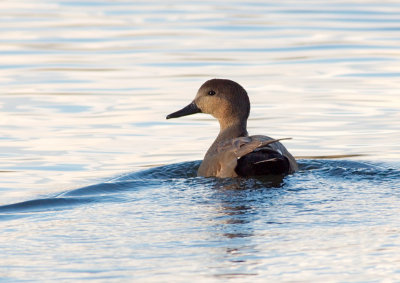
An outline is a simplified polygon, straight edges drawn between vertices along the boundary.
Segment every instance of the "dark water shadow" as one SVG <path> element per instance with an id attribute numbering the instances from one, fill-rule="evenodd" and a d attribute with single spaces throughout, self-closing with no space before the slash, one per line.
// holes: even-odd
<path id="1" fill-rule="evenodd" d="M 173 189 L 177 187 L 206 187 L 214 190 L 215 196 L 219 198 L 226 212 L 233 211 L 247 213 L 249 207 L 239 205 L 247 201 L 251 198 L 261 198 L 266 201 L 275 197 L 285 191 L 286 181 L 292 177 L 274 176 L 268 176 L 253 178 L 229 178 L 225 179 L 196 177 L 196 173 L 201 161 L 192 161 L 161 166 L 122 175 L 105 182 L 60 193 L 53 196 L 0 206 L 0 219 L 8 219 L 11 214 L 22 216 L 37 212 L 66 210 L 81 205 L 103 202 L 116 202 L 123 201 L 125 192 L 132 192 L 148 188 L 164 186 Z M 299 160 L 300 171 L 294 175 L 312 174 L 318 178 L 365 179 L 378 181 L 384 178 L 400 179 L 400 170 L 391 167 L 384 163 L 380 164 L 376 163 L 344 160 Z"/>
<path id="2" fill-rule="evenodd" d="M 173 185 L 174 180 L 195 178 L 200 161 L 194 161 L 192 162 L 186 162 L 151 168 L 145 170 L 122 175 L 105 182 L 63 192 L 47 198 L 41 198 L 10 204 L 0 206 L 0 220 L 15 218 L 11 216 L 27 216 L 33 213 L 48 211 L 56 211 L 72 209 L 76 206 L 106 202 L 116 202 L 123 201 L 123 193 L 157 186 L 168 185 Z"/>
<path id="3" fill-rule="evenodd" d="M 344 160 L 303 160 L 299 163 L 300 167 L 300 173 L 312 172 L 314 174 L 319 175 L 323 178 L 339 178 L 343 180 L 347 180 L 352 179 L 356 181 L 363 179 L 372 181 L 374 180 L 379 181 L 391 179 L 392 180 L 396 180 L 400 178 L 400 170 L 392 164 L 383 162 L 357 161 Z"/>

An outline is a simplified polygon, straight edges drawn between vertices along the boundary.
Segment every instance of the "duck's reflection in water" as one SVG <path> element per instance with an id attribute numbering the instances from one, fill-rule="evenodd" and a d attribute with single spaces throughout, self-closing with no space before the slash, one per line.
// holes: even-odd
<path id="1" fill-rule="evenodd" d="M 221 245 L 218 249 L 219 252 L 214 262 L 216 266 L 210 266 L 215 277 L 232 278 L 254 276 L 258 275 L 253 270 L 260 264 L 258 254 L 260 254 L 255 241 L 257 232 L 257 226 L 261 223 L 269 223 L 263 219 L 258 210 L 264 210 L 275 202 L 283 193 L 282 187 L 284 183 L 284 176 L 267 177 L 246 179 L 242 178 L 226 179 L 220 179 L 215 181 L 213 197 L 215 201 L 215 216 L 213 220 L 215 222 L 214 237 L 220 240 Z"/>

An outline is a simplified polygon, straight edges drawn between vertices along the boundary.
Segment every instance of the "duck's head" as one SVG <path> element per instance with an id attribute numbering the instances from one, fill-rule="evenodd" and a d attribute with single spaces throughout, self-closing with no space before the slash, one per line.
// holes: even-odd
<path id="1" fill-rule="evenodd" d="M 167 119 L 180 117 L 197 113 L 203 113 L 210 114 L 219 120 L 220 124 L 229 124 L 241 121 L 245 123 L 249 115 L 250 109 L 250 104 L 248 96 L 244 88 L 234 81 L 223 79 L 212 79 L 207 81 L 200 87 L 194 100 L 187 106 L 182 109 L 171 114 L 166 117 Z"/>

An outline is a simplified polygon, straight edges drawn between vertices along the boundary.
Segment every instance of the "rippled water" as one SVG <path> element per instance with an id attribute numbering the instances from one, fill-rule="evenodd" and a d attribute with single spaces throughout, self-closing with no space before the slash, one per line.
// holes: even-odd
<path id="1" fill-rule="evenodd" d="M 2 196 L 0 200 L 0 281 L 70 280 L 182 282 L 192 281 L 225 282 L 345 281 L 353 282 L 400 281 L 399 193 L 400 173 L 400 71 L 400 5 L 395 1 L 279 1 L 253 1 L 246 3 L 234 1 L 138 1 L 134 3 L 122 1 L 2 1 L 0 13 L 0 190 Z M 300 160 L 301 171 L 281 179 L 219 179 L 195 177 L 196 168 L 218 131 L 217 123 L 209 116 L 201 114 L 167 122 L 164 116 L 190 103 L 202 82 L 213 77 L 231 78 L 248 90 L 252 104 L 249 125 L 249 133 L 294 138 L 284 143 L 295 156 L 315 156 Z M 316 160 L 316 156 L 349 155 L 363 156 Z"/>

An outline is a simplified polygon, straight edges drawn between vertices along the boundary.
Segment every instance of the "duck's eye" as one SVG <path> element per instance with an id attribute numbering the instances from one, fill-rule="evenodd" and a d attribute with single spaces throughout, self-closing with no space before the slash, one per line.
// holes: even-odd
<path id="1" fill-rule="evenodd" d="M 215 91 L 211 90 L 208 92 L 208 95 L 212 96 L 216 94 Z"/>

